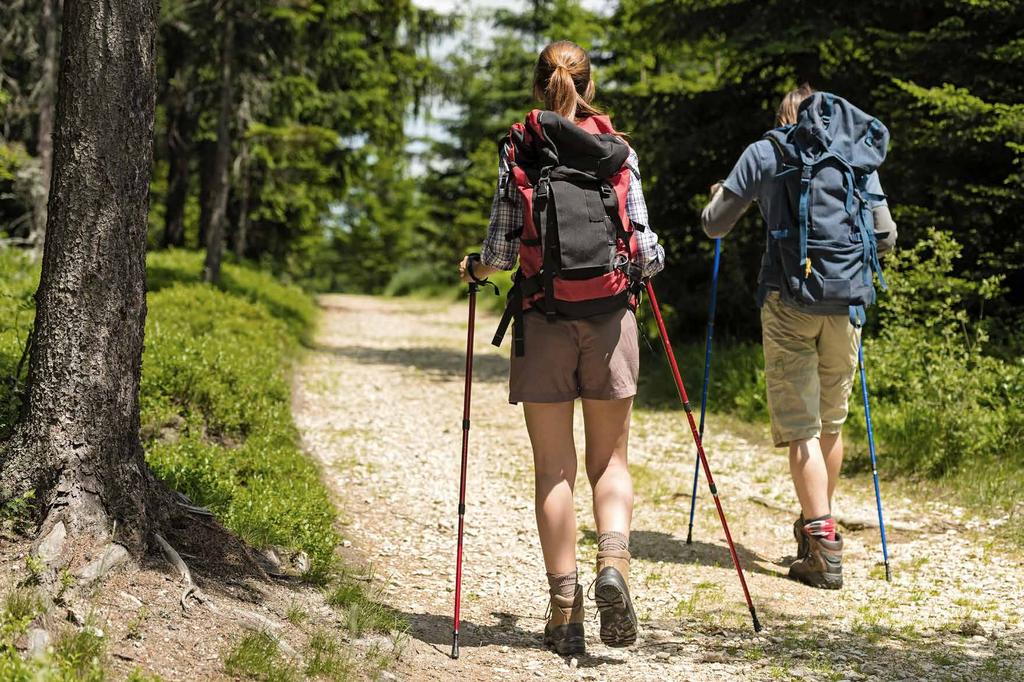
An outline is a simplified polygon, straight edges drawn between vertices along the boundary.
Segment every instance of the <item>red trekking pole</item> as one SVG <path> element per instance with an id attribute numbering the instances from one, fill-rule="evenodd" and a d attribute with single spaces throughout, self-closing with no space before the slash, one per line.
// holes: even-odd
<path id="1" fill-rule="evenodd" d="M 470 423 L 471 389 L 473 366 L 476 294 L 480 286 L 493 286 L 495 295 L 500 294 L 496 285 L 486 279 L 477 279 L 472 272 L 473 263 L 479 261 L 479 254 L 470 254 L 467 269 L 473 281 L 468 285 L 469 295 L 468 322 L 462 431 L 461 467 L 458 512 L 458 530 L 455 593 L 453 625 L 453 639 L 451 659 L 459 659 L 459 636 L 464 523 L 468 451 Z"/>
<path id="2" fill-rule="evenodd" d="M 701 464 L 718 512 L 731 554 L 752 619 L 755 632 L 760 632 L 762 628 L 756 613 L 735 548 L 707 459 L 689 401 L 663 320 L 651 281 L 647 280 L 646 289 L 667 357 L 673 373 L 677 389 L 684 409 L 686 413 Z"/>

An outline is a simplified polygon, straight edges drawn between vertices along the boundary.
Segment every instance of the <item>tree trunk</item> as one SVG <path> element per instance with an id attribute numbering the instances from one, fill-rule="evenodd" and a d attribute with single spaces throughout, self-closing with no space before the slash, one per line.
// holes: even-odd
<path id="1" fill-rule="evenodd" d="M 62 0 L 42 0 L 40 23 L 41 35 L 41 63 L 39 93 L 39 118 L 37 152 L 40 163 L 40 190 L 37 195 L 34 211 L 33 229 L 30 239 L 38 252 L 42 252 L 46 232 L 47 210 L 53 163 L 53 135 L 59 51 L 60 19 Z"/>
<path id="2" fill-rule="evenodd" d="M 54 141 L 54 175 L 29 371 L 29 389 L 24 420 L 17 427 L 0 463 L 0 499 L 5 500 L 33 488 L 42 506 L 44 533 L 61 521 L 71 535 L 107 540 L 115 526 L 118 541 L 134 551 L 141 551 L 149 527 L 163 506 L 150 503 L 160 488 L 146 466 L 139 434 L 139 386 L 146 310 L 145 255 L 155 96 L 154 53 L 157 0 L 65 0 L 60 75 Z"/>
<path id="3" fill-rule="evenodd" d="M 236 256 L 240 259 L 244 258 L 247 247 L 248 234 L 249 228 L 250 197 L 249 158 L 248 143 L 243 140 L 237 164 L 238 170 L 237 174 L 238 180 L 237 185 L 239 191 L 237 225 L 234 234 L 233 250 Z"/>
<path id="4" fill-rule="evenodd" d="M 189 173 L 191 142 L 189 114 L 182 103 L 175 103 L 174 110 L 168 112 L 168 129 L 167 136 L 168 158 L 168 186 L 165 204 L 165 228 L 163 238 L 163 247 L 183 247 L 185 242 L 185 231 L 184 218 L 189 186 Z"/>
<path id="5" fill-rule="evenodd" d="M 221 265 L 225 244 L 231 144 L 231 124 L 233 103 L 232 70 L 234 54 L 234 27 L 230 4 L 225 9 L 225 25 L 222 36 L 220 99 L 217 134 L 217 142 L 212 179 L 210 202 L 211 211 L 206 243 L 207 249 L 203 277 L 205 282 L 215 282 L 219 280 Z"/>
<path id="6" fill-rule="evenodd" d="M 192 148 L 192 132 L 193 126 L 188 85 L 181 82 L 182 71 L 180 46 L 168 45 L 168 62 L 173 62 L 172 81 L 168 88 L 167 125 L 168 172 L 168 187 L 165 202 L 165 228 L 163 238 L 163 247 L 184 247 L 185 232 L 184 219 L 186 202 L 188 197 L 190 156 Z"/>
<path id="7" fill-rule="evenodd" d="M 216 150 L 216 142 L 203 141 L 198 144 L 199 160 L 199 203 L 200 211 L 197 246 L 199 248 L 205 248 L 209 231 L 210 220 L 212 212 L 212 206 L 211 202 Z"/>

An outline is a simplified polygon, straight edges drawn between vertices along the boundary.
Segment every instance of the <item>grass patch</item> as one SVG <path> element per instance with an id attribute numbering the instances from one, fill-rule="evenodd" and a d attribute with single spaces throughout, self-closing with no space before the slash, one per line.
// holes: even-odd
<path id="1" fill-rule="evenodd" d="M 332 680 L 347 680 L 353 677 L 355 665 L 351 658 L 347 655 L 340 640 L 329 632 L 321 630 L 312 634 L 307 648 L 305 674 L 310 677 Z"/>
<path id="2" fill-rule="evenodd" d="M 225 670 L 228 674 L 262 682 L 292 682 L 301 679 L 299 671 L 284 658 L 277 642 L 272 636 L 266 633 L 254 633 L 244 636 L 225 658 Z"/>
<path id="3" fill-rule="evenodd" d="M 345 613 L 346 627 L 353 637 L 358 637 L 368 632 L 389 633 L 396 631 L 403 633 L 407 626 L 403 618 L 393 609 L 379 602 L 378 595 L 372 587 L 372 581 L 360 579 L 343 572 L 336 579 L 327 594 L 327 603 Z"/>
<path id="4" fill-rule="evenodd" d="M 34 621 L 45 612 L 46 606 L 42 594 L 35 588 L 21 587 L 10 592 L 3 598 L 3 608 L 0 614 L 0 680 L 15 682 L 27 682 L 39 680 L 58 682 L 100 682 L 105 679 L 105 642 L 103 637 L 91 627 L 79 629 L 66 625 L 58 631 L 47 654 L 26 660 L 13 644 L 15 640 L 26 633 Z"/>

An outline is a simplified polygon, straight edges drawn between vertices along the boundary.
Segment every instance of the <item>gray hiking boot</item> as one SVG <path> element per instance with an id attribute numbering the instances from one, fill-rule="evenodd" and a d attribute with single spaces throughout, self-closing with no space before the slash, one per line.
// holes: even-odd
<path id="1" fill-rule="evenodd" d="M 562 656 L 583 654 L 585 652 L 583 591 L 581 586 L 577 585 L 573 599 L 568 599 L 557 594 L 551 595 L 547 619 L 544 634 L 544 644 Z"/>
<path id="2" fill-rule="evenodd" d="M 808 551 L 807 556 L 794 562 L 790 568 L 789 577 L 814 587 L 825 589 L 840 589 L 843 583 L 842 574 L 842 559 L 843 543 L 842 536 L 837 533 L 835 542 L 813 536 L 806 536 L 808 541 Z"/>
<path id="3" fill-rule="evenodd" d="M 794 521 L 793 528 L 794 538 L 797 543 L 797 549 L 796 558 L 799 560 L 805 558 L 809 551 L 809 545 L 807 536 L 803 530 L 805 523 L 802 514 Z"/>

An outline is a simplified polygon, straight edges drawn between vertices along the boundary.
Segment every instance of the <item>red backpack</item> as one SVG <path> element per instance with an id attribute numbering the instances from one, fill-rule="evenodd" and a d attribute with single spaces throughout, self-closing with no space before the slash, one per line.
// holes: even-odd
<path id="1" fill-rule="evenodd" d="M 505 198 L 518 191 L 525 207 L 521 230 L 507 234 L 507 239 L 520 239 L 519 263 L 508 298 L 508 303 L 492 343 L 499 347 L 510 322 L 515 319 L 513 334 L 514 352 L 521 357 L 525 351 L 522 316 L 525 311 L 536 308 L 551 322 L 558 318 L 580 319 L 637 305 L 642 271 L 638 263 L 636 235 L 626 212 L 626 201 L 632 174 L 625 164 L 630 151 L 606 116 L 591 116 L 575 123 L 551 111 L 533 110 L 523 123 L 513 125 L 504 143 L 511 168 Z"/>

